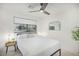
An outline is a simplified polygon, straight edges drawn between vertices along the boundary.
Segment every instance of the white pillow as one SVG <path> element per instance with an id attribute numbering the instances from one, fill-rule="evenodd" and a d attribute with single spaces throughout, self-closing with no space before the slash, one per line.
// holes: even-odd
<path id="1" fill-rule="evenodd" d="M 32 38 L 37 36 L 37 34 L 20 34 L 22 35 L 18 35 L 17 38 L 17 39 L 21 39 Z"/>
<path id="2" fill-rule="evenodd" d="M 27 38 L 27 34 L 20 34 L 22 35 L 18 35 L 17 38 L 18 39 L 23 39 Z"/>
<path id="3" fill-rule="evenodd" d="M 37 34 L 27 34 L 27 38 L 32 38 L 37 36 Z"/>

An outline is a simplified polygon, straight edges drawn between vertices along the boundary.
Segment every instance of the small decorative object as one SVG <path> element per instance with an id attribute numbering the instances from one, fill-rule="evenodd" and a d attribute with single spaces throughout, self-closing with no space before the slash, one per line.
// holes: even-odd
<path id="1" fill-rule="evenodd" d="M 76 27 L 72 32 L 73 39 L 77 41 L 79 40 L 79 27 Z"/>
<path id="2" fill-rule="evenodd" d="M 15 41 L 15 38 L 12 38 L 13 41 Z"/>
<path id="3" fill-rule="evenodd" d="M 8 42 L 9 41 L 15 40 L 15 36 L 14 33 L 9 33 L 8 36 L 7 40 L 8 38 Z"/>
<path id="4" fill-rule="evenodd" d="M 61 26 L 60 21 L 52 21 L 54 22 L 50 22 L 49 25 L 49 30 L 60 30 L 61 28 Z"/>

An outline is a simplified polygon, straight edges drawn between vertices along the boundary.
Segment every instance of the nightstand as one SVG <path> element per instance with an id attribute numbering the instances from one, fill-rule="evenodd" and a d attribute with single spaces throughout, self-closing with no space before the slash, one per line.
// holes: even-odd
<path id="1" fill-rule="evenodd" d="M 5 44 L 6 49 L 6 53 L 7 55 L 8 47 L 13 46 L 14 46 L 16 52 L 16 46 L 17 42 L 14 40 L 10 40 L 11 41 L 7 41 Z"/>

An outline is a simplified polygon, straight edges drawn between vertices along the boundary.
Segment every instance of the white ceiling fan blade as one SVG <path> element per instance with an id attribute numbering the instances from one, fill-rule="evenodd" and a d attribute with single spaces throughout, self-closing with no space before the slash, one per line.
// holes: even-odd
<path id="1" fill-rule="evenodd" d="M 43 11 L 45 14 L 50 15 L 50 13 L 46 11 Z"/>
<path id="2" fill-rule="evenodd" d="M 41 10 L 37 10 L 35 11 L 29 11 L 32 12 L 39 12 Z"/>

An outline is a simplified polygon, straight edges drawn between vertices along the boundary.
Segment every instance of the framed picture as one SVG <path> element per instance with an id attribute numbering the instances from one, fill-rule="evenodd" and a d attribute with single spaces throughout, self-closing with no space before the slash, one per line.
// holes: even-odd
<path id="1" fill-rule="evenodd" d="M 14 32 L 19 34 L 28 33 L 32 33 L 30 34 L 35 33 L 37 32 L 37 26 L 33 20 L 31 20 L 23 18 L 18 17 L 14 17 L 13 21 L 14 23 L 15 29 L 14 27 Z"/>
<path id="2" fill-rule="evenodd" d="M 15 24 L 15 30 L 13 30 L 17 33 L 36 33 L 37 29 L 36 31 L 37 27 L 38 26 L 31 24 L 17 24 L 19 23 Z"/>
<path id="3" fill-rule="evenodd" d="M 49 30 L 55 30 L 53 31 L 58 30 L 56 31 L 60 30 L 61 30 L 61 25 L 60 21 L 52 21 L 54 22 L 50 22 L 49 25 Z"/>

